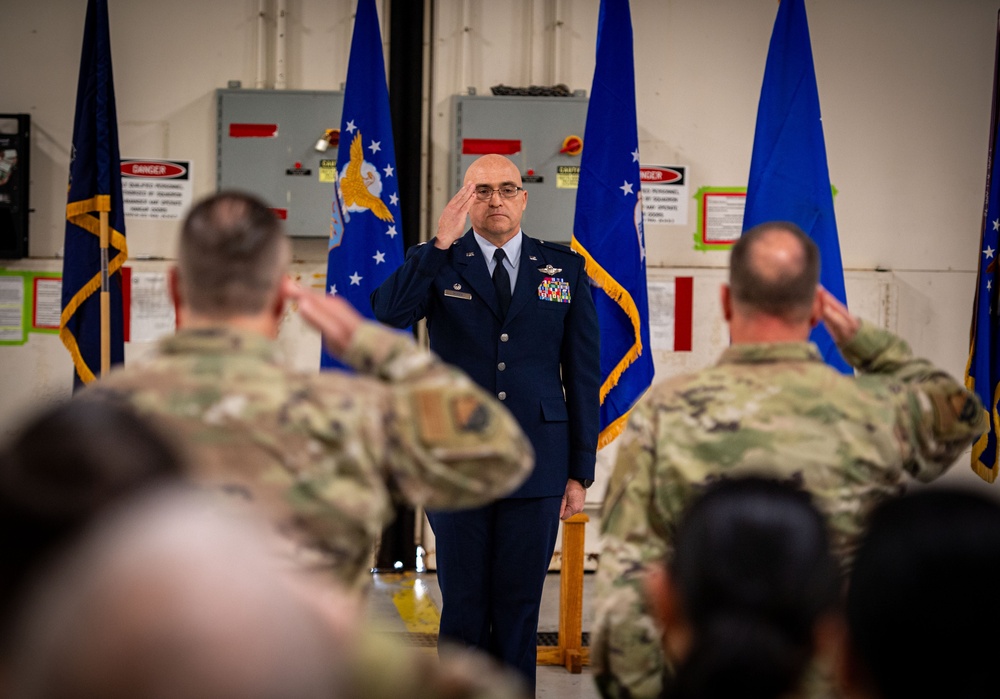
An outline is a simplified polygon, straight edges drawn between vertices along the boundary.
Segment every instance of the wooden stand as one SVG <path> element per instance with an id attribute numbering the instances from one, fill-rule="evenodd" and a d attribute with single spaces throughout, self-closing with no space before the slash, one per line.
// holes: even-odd
<path id="1" fill-rule="evenodd" d="M 560 589 L 558 646 L 538 646 L 536 664 L 541 665 L 561 665 L 574 674 L 581 673 L 583 665 L 589 665 L 589 649 L 582 648 L 582 619 L 585 527 L 590 518 L 585 514 L 579 513 L 564 521 L 562 537 L 562 562 L 560 574 Z"/>

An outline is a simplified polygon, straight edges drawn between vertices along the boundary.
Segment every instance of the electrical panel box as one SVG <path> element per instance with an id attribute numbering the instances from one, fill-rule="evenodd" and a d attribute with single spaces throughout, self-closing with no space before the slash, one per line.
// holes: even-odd
<path id="1" fill-rule="evenodd" d="M 0 114 L 0 259 L 18 259 L 28 256 L 28 232 L 30 164 L 30 114 Z"/>
<path id="2" fill-rule="evenodd" d="M 328 139 L 328 131 L 339 129 L 343 104 L 343 91 L 220 89 L 217 93 L 217 189 L 242 189 L 258 195 L 284 220 L 287 233 L 295 237 L 327 237 L 330 233 L 331 205 L 335 190 L 337 145 Z"/>
<path id="3" fill-rule="evenodd" d="M 460 188 L 466 168 L 477 158 L 487 153 L 499 153 L 511 159 L 519 168 L 528 199 L 521 227 L 529 236 L 568 244 L 572 235 L 580 161 L 588 102 L 587 97 L 499 96 L 470 96 L 453 96 L 454 116 L 454 134 L 450 182 L 452 194 Z"/>

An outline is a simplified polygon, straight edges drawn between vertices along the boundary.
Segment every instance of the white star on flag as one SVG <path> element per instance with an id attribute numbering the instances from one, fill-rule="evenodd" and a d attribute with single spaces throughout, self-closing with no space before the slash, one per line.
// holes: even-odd
<path id="1" fill-rule="evenodd" d="M 392 205 L 397 205 L 398 203 L 398 198 L 397 194 L 394 193 L 390 195 L 389 199 L 389 203 Z"/>
<path id="2" fill-rule="evenodd" d="M 993 256 L 994 252 L 996 252 L 992 247 L 988 245 L 988 247 L 982 252 L 986 255 L 987 259 L 991 259 Z"/>
<path id="3" fill-rule="evenodd" d="M 354 274 L 349 277 L 351 285 L 359 285 L 360 287 L 360 282 L 363 277 L 359 275 L 356 271 Z"/>
<path id="4" fill-rule="evenodd" d="M 1000 219 L 993 221 L 994 232 L 1000 230 Z"/>
<path id="5" fill-rule="evenodd" d="M 390 165 L 388 165 L 383 169 L 387 178 L 393 176 L 394 168 Z"/>
<path id="6" fill-rule="evenodd" d="M 397 232 L 394 226 L 390 226 L 386 232 L 386 234 L 393 238 L 397 235 Z"/>
<path id="7" fill-rule="evenodd" d="M 385 262 L 385 253 L 376 250 L 376 254 L 375 254 L 372 259 L 376 260 L 376 264 L 380 264 Z"/>
<path id="8" fill-rule="evenodd" d="M 336 285 L 331 285 L 329 293 L 331 295 L 337 295 L 337 292 Z"/>
<path id="9" fill-rule="evenodd" d="M 369 150 L 370 149 L 372 153 L 378 152 L 380 149 L 380 142 L 379 142 L 372 140 L 372 141 L 369 146 Z"/>
<path id="10" fill-rule="evenodd" d="M 624 180 L 624 184 L 618 188 L 623 191 L 623 195 L 628 195 L 633 193 L 632 184 Z"/>
<path id="11" fill-rule="evenodd" d="M 990 291 L 992 283 L 990 279 L 987 283 L 987 290 Z"/>
<path id="12" fill-rule="evenodd" d="M 353 134 L 354 130 L 357 128 L 353 120 L 349 120 L 345 128 L 348 132 Z"/>
<path id="13" fill-rule="evenodd" d="M 632 162 L 638 162 L 639 160 L 639 149 L 637 148 L 636 150 L 631 153 L 633 159 Z"/>

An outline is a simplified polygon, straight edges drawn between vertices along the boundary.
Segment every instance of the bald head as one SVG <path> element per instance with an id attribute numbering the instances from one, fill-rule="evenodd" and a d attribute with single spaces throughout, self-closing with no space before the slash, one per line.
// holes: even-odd
<path id="1" fill-rule="evenodd" d="M 792 323 L 809 321 L 817 289 L 820 265 L 818 249 L 815 244 L 797 225 L 787 222 L 768 222 L 754 227 L 745 232 L 733 247 L 730 260 L 730 287 L 733 304 L 740 312 L 765 314 Z"/>
<path id="2" fill-rule="evenodd" d="M 488 154 L 477 159 L 468 167 L 464 180 L 465 185 L 472 184 L 479 188 L 493 190 L 488 199 L 473 199 L 469 214 L 473 229 L 495 245 L 501 246 L 515 235 L 520 229 L 522 216 L 527 204 L 527 192 L 521 189 L 522 181 L 519 169 L 510 159 L 498 154 Z M 514 185 L 518 190 L 514 196 L 508 199 L 501 196 L 498 191 L 501 187 Z"/>
<path id="3" fill-rule="evenodd" d="M 475 160 L 468 168 L 464 180 L 464 184 L 477 183 L 481 180 L 496 177 L 504 178 L 514 184 L 520 186 L 522 182 L 519 170 L 515 163 L 508 158 L 498 154 L 486 154 Z"/>

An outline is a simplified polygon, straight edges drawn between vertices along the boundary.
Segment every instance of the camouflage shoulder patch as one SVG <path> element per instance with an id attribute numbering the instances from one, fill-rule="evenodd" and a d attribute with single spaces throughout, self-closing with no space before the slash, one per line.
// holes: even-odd
<path id="1" fill-rule="evenodd" d="M 448 439 L 452 432 L 450 428 L 451 419 L 448 413 L 440 392 L 436 390 L 422 390 L 413 392 L 412 397 L 419 435 L 429 444 L 441 443 Z"/>
<path id="2" fill-rule="evenodd" d="M 483 433 L 489 425 L 490 418 L 489 411 L 479 398 L 473 395 L 463 394 L 449 397 L 448 393 L 437 390 L 423 390 L 414 392 L 413 397 L 414 410 L 420 437 L 428 444 L 440 444 L 454 439 L 457 434 L 476 434 Z"/>

